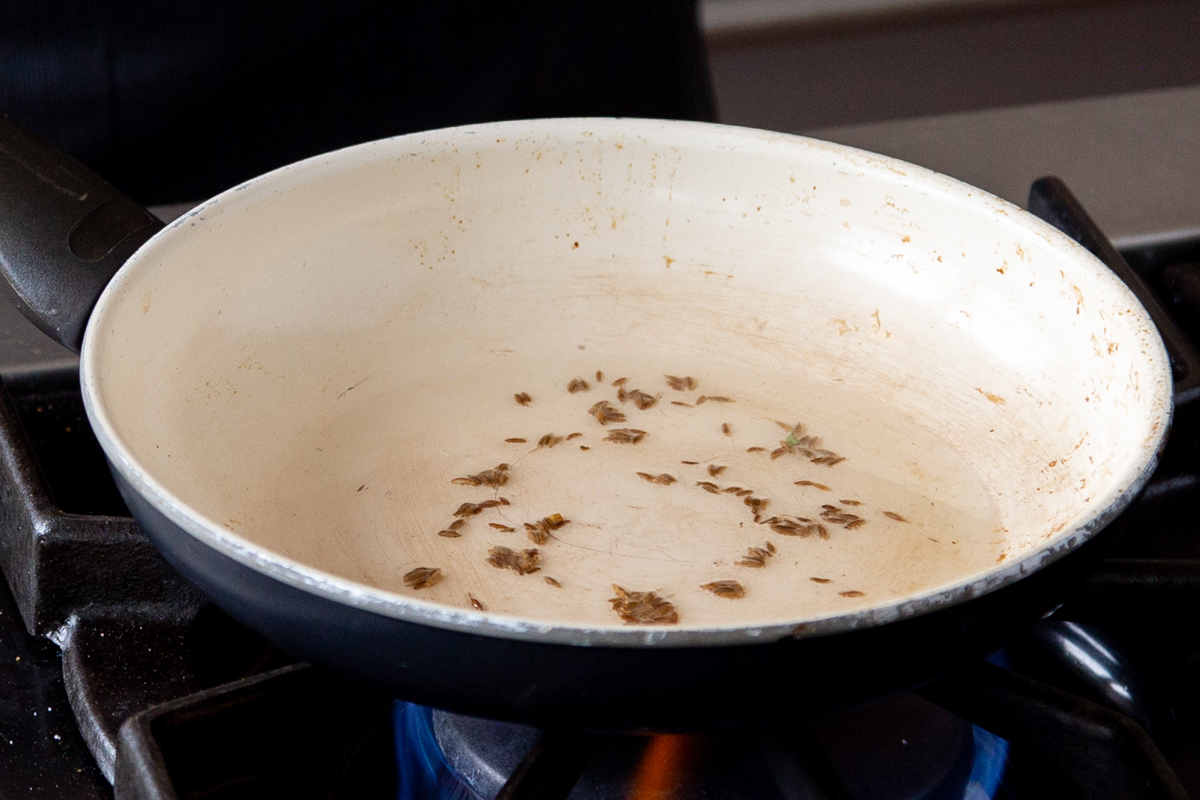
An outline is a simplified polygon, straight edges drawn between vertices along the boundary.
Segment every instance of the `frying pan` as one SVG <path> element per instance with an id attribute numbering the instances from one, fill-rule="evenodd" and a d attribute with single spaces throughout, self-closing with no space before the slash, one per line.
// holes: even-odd
<path id="1" fill-rule="evenodd" d="M 18 303 L 46 332 L 81 351 L 81 382 L 89 418 L 131 512 L 170 562 L 231 614 L 303 658 L 385 686 L 411 700 L 484 716 L 596 727 L 681 727 L 749 716 L 799 714 L 922 680 L 1000 646 L 1009 632 L 1052 607 L 1100 548 L 1100 532 L 1134 497 L 1152 473 L 1172 416 L 1170 362 L 1149 315 L 1123 283 L 1074 240 L 999 198 L 911 164 L 815 140 L 708 124 L 579 118 L 490 124 L 403 136 L 312 158 L 232 188 L 165 228 L 82 167 L 6 126 L 2 137 L 3 267 Z"/>

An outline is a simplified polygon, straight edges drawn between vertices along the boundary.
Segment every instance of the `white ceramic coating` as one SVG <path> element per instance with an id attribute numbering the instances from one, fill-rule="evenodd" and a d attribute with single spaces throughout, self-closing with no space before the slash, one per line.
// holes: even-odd
<path id="1" fill-rule="evenodd" d="M 731 644 L 878 624 L 961 601 L 1022 577 L 1082 543 L 1147 478 L 1170 421 L 1170 375 L 1160 339 L 1136 299 L 1106 268 L 1073 241 L 1001 199 L 916 166 L 816 140 L 714 125 L 634 120 L 553 120 L 505 123 L 416 134 L 354 147 L 287 167 L 224 193 L 159 233 L 117 274 L 94 311 L 83 349 L 83 396 L 98 437 L 117 469 L 167 517 L 210 547 L 295 586 L 395 617 L 490 635 L 589 644 Z M 778 536 L 732 493 L 705 491 L 699 481 L 750 488 L 776 513 L 819 519 L 824 503 L 864 518 L 862 525 L 827 524 L 828 538 Z M 531 548 L 521 526 L 556 512 L 571 520 L 540 548 L 542 571 L 524 576 L 486 563 L 490 547 Z M 680 614 L 675 626 L 626 626 L 610 607 L 612 584 L 665 596 Z M 769 457 L 787 432 L 778 423 L 799 423 L 845 460 L 830 467 L 792 453 Z M 502 497 L 510 503 L 469 518 L 456 539 L 439 536 L 460 504 Z M 510 481 L 498 490 L 451 483 L 505 462 Z M 618 378 L 661 399 L 644 412 L 616 399 Z M 446 577 L 431 588 L 409 589 L 402 578 L 416 567 L 438 567 Z M 586 412 L 601 399 L 624 411 L 627 422 L 602 426 Z M 747 595 L 731 601 L 700 587 L 716 580 L 738 580 Z M 635 446 L 603 440 L 615 426 L 648 431 Z M 765 567 L 746 566 L 747 549 L 773 544 Z M 545 433 L 582 435 L 551 448 L 535 446 Z M 672 390 L 666 375 L 695 377 L 695 390 Z M 670 486 L 645 481 L 637 472 L 678 478 Z M 588 391 L 567 393 L 576 376 L 588 380 Z"/>

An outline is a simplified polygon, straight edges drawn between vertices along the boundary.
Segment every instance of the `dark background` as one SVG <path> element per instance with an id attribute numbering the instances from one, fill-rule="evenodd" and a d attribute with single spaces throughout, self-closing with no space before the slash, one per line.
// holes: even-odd
<path id="1" fill-rule="evenodd" d="M 0 0 L 0 110 L 81 160 L 145 205 L 203 199 L 253 176 L 304 157 L 362 141 L 437 127 L 504 119 L 586 115 L 708 119 L 715 117 L 703 43 L 697 25 L 695 0 L 537 3 L 440 3 L 436 4 L 249 0 L 190 0 L 184 3 L 143 0 Z"/>

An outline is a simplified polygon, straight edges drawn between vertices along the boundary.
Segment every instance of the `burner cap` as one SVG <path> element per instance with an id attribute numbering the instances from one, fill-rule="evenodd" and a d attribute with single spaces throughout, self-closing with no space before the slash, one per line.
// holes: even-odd
<path id="1" fill-rule="evenodd" d="M 776 800 L 827 796 L 821 787 L 839 783 L 843 796 L 865 800 L 988 797 L 993 792 L 1007 749 L 1004 742 L 911 693 L 900 692 L 854 708 L 801 723 L 802 736 L 770 733 L 767 726 L 715 735 L 632 735 L 607 737 L 570 796 L 571 800 L 624 800 L 635 796 L 647 800 L 668 796 L 673 800 L 718 797 Z M 474 795 L 493 799 L 542 733 L 537 728 L 432 711 L 432 731 L 451 770 Z"/>

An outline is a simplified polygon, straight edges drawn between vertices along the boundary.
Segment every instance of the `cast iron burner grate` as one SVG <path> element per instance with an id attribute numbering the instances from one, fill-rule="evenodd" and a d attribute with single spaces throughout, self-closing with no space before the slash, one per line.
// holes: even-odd
<path id="1" fill-rule="evenodd" d="M 842 714 L 705 737 L 602 736 L 568 730 L 537 731 L 419 709 L 299 663 L 209 606 L 164 564 L 126 514 L 84 417 L 74 371 L 5 374 L 0 394 L 0 560 L 13 596 L 0 598 L 0 628 L 6 653 L 21 654 L 23 667 L 1 666 L 0 793 L 69 800 L 110 796 L 99 770 L 121 798 L 405 798 L 592 800 L 607 796 L 595 779 L 613 759 L 641 768 L 654 748 L 689 750 L 706 765 L 691 772 L 655 797 L 848 798 L 879 795 L 868 781 L 871 769 L 839 757 L 846 744 L 873 731 L 887 745 L 926 737 L 931 767 L 912 785 L 917 797 L 961 796 L 982 755 L 964 743 L 978 731 L 1006 756 L 998 798 L 1200 798 L 1200 630 L 1186 622 L 1200 614 L 1200 432 L 1197 427 L 1200 364 L 1188 338 L 1200 340 L 1200 237 L 1156 244 L 1118 255 L 1059 183 L 1050 178 L 1034 184 L 1029 207 L 1089 247 L 1132 284 L 1150 285 L 1159 298 L 1145 300 L 1157 322 L 1172 314 L 1186 335 L 1170 342 L 1178 390 L 1175 424 L 1159 470 L 1143 495 L 1116 523 L 1125 533 L 1115 552 L 1066 604 L 994 660 L 967 666 L 913 692 L 897 693 Z M 729 770 L 708 775 L 712 762 L 751 762 L 750 779 L 728 780 Z M 61 650 L 61 677 L 52 646 L 25 633 L 53 641 Z M 64 720 L 68 699 L 77 730 Z"/>

